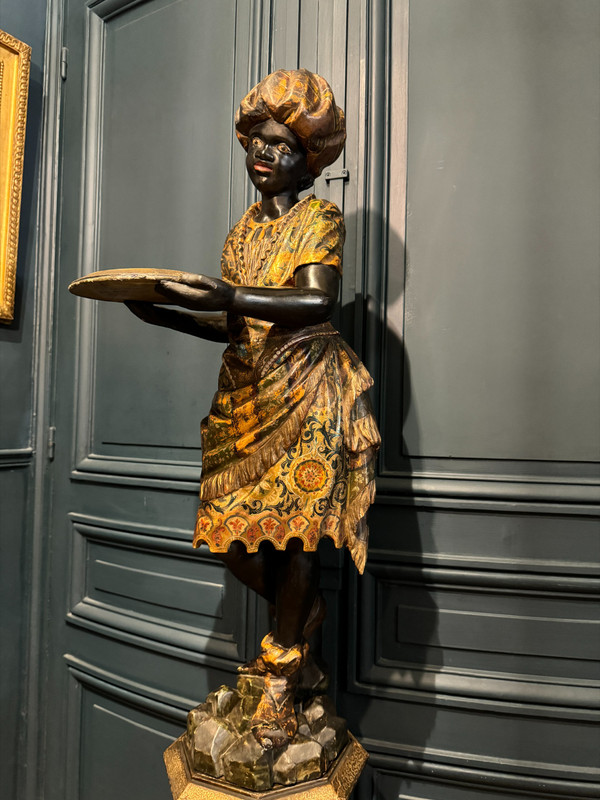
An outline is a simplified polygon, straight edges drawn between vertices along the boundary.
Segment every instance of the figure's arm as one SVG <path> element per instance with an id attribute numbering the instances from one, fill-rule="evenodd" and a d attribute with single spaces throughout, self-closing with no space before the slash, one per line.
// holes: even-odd
<path id="1" fill-rule="evenodd" d="M 336 303 L 339 287 L 339 274 L 333 267 L 323 264 L 308 264 L 297 268 L 295 275 L 295 288 L 263 288 L 230 285 L 220 280 L 199 275 L 186 284 L 162 280 L 158 290 L 173 303 L 192 310 L 224 310 L 235 314 L 257 318 L 286 327 L 294 328 L 324 322 L 331 317 Z"/>
<path id="2" fill-rule="evenodd" d="M 126 302 L 125 305 L 139 318 L 148 323 L 169 328 L 215 342 L 228 342 L 227 323 L 227 316 L 225 312 L 208 314 L 192 314 L 164 307 L 147 302 Z"/>
<path id="3" fill-rule="evenodd" d="M 339 290 L 339 274 L 332 266 L 320 264 L 310 264 L 300 267 L 295 274 L 295 289 L 276 289 L 245 287 L 237 287 L 231 310 L 235 313 L 266 320 L 287 327 L 298 327 L 324 322 L 330 319 L 334 310 Z"/>

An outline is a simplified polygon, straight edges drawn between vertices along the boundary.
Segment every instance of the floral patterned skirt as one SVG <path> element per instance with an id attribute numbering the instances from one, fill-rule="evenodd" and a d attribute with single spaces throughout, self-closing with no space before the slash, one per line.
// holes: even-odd
<path id="1" fill-rule="evenodd" d="M 321 537 L 329 536 L 338 548 L 347 545 L 359 571 L 363 572 L 367 553 L 366 513 L 374 498 L 374 462 L 380 439 L 366 392 L 373 382 L 362 364 L 329 324 L 291 333 L 274 333 L 256 364 L 240 356 L 240 348 L 231 345 L 225 353 L 219 388 L 208 418 L 203 424 L 204 465 L 194 547 L 205 541 L 213 552 L 226 552 L 233 541 L 242 541 L 249 552 L 255 552 L 264 540 L 283 550 L 291 538 L 301 539 L 305 550 L 315 551 Z"/>

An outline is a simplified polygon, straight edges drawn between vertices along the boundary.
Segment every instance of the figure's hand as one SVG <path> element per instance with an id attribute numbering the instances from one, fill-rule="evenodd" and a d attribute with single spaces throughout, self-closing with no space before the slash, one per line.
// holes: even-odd
<path id="1" fill-rule="evenodd" d="M 206 276 L 188 273 L 185 277 L 185 281 L 161 281 L 156 285 L 156 290 L 165 297 L 168 301 L 188 309 L 200 311 L 227 311 L 233 303 L 235 288 L 219 279 Z"/>
<path id="2" fill-rule="evenodd" d="M 133 314 L 145 322 L 156 325 L 163 325 L 167 324 L 167 320 L 170 313 L 169 310 L 156 305 L 150 302 L 132 301 L 127 301 L 123 303 Z"/>

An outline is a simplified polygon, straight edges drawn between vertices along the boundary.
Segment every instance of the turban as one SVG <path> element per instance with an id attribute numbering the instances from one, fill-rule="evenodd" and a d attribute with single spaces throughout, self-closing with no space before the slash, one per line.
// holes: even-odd
<path id="1" fill-rule="evenodd" d="M 243 146 L 247 151 L 250 129 L 270 118 L 290 129 L 297 137 L 307 154 L 307 169 L 314 178 L 338 158 L 344 146 L 346 135 L 344 113 L 336 104 L 331 88 L 321 76 L 304 69 L 296 70 L 279 70 L 269 75 L 256 85 L 241 102 L 235 118 L 236 135 Z"/>

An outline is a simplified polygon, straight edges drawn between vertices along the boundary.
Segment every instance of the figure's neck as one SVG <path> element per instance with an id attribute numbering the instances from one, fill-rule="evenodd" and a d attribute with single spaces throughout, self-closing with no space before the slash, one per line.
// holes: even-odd
<path id="1" fill-rule="evenodd" d="M 271 196 L 266 196 L 263 193 L 259 211 L 256 217 L 256 222 L 267 222 L 278 218 L 288 213 L 299 200 L 297 191 Z"/>

